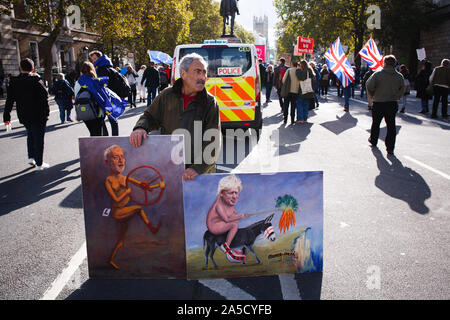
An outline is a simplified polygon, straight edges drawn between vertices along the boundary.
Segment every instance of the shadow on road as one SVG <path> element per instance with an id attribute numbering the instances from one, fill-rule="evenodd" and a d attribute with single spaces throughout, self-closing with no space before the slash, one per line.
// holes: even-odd
<path id="1" fill-rule="evenodd" d="M 66 300 L 134 300 L 132 299 L 141 300 L 145 299 L 154 300 L 224 300 L 226 298 L 220 294 L 220 287 L 216 291 L 209 288 L 196 280 L 112 280 L 89 279 L 82 286 L 67 297 Z M 258 300 L 282 300 L 283 297 L 278 276 L 268 276 L 264 277 L 258 277 L 225 279 L 234 286 L 244 291 Z M 322 281 L 323 273 L 306 273 L 304 274 L 295 274 L 295 280 L 302 300 L 320 300 Z"/>
<path id="2" fill-rule="evenodd" d="M 105 280 L 89 279 L 78 289 L 65 299 L 70 300 L 161 300 L 190 300 L 194 299 L 201 300 L 222 300 L 225 298 L 214 291 L 203 285 L 197 281 L 181 280 Z"/>
<path id="3" fill-rule="evenodd" d="M 330 131 L 336 135 L 338 135 L 344 132 L 357 126 L 358 120 L 352 116 L 349 112 L 346 112 L 343 116 L 339 117 L 340 116 L 336 115 L 336 120 L 323 123 L 320 125 L 322 126 Z"/>
<path id="4" fill-rule="evenodd" d="M 27 173 L 5 182 L 0 185 L 0 194 L 2 195 L 0 201 L 0 216 L 7 214 L 18 209 L 26 207 L 60 192 L 64 190 L 64 188 L 54 189 L 63 182 L 81 178 L 80 175 L 73 176 L 72 174 L 79 170 L 79 167 L 72 170 L 66 170 L 66 168 L 79 162 L 79 158 L 52 166 L 43 172 L 38 172 L 34 171 L 28 172 L 28 169 L 22 171 Z M 10 177 L 20 174 L 20 172 L 16 174 L 10 175 Z"/>
<path id="5" fill-rule="evenodd" d="M 389 156 L 390 163 L 385 159 L 381 151 L 377 148 L 373 148 L 372 151 L 376 159 L 378 168 L 380 170 L 380 174 L 375 179 L 375 185 L 381 190 L 389 196 L 404 201 L 409 205 L 410 209 L 420 214 L 425 214 L 429 213 L 429 208 L 425 205 L 425 201 L 431 197 L 431 190 L 423 178 L 416 172 L 408 167 L 404 167 L 401 161 L 394 156 Z"/>
<path id="6" fill-rule="evenodd" d="M 301 142 L 305 141 L 311 132 L 312 123 L 303 123 L 305 124 L 295 123 L 297 124 L 292 124 L 285 127 L 282 124 L 279 128 L 279 149 L 278 153 L 280 156 L 292 153 L 296 153 L 300 151 Z"/>

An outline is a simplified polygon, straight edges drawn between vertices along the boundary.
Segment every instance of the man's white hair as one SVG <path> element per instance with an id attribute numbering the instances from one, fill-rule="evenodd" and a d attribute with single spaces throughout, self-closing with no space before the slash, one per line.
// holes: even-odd
<path id="1" fill-rule="evenodd" d="M 180 67 L 180 71 L 183 70 L 184 70 L 187 72 L 192 63 L 197 60 L 198 61 L 202 63 L 207 70 L 208 64 L 202 56 L 196 53 L 192 53 L 185 56 L 181 59 L 179 67 Z"/>
<path id="2" fill-rule="evenodd" d="M 104 161 L 109 161 L 112 150 L 117 149 L 115 148 L 120 148 L 123 152 L 123 148 L 121 146 L 117 145 L 111 145 L 111 146 L 107 148 L 104 152 Z"/>
<path id="3" fill-rule="evenodd" d="M 234 175 L 230 175 L 223 178 L 219 181 L 218 188 L 218 193 L 219 195 L 222 190 L 227 190 L 233 188 L 238 188 L 240 193 L 243 187 L 242 186 L 241 180 L 236 176 Z"/>

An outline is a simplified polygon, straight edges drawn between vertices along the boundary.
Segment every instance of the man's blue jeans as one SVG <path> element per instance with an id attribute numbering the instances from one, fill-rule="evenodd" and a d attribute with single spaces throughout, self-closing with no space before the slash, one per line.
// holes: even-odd
<path id="1" fill-rule="evenodd" d="M 308 119 L 309 105 L 309 99 L 304 99 L 300 97 L 297 100 L 297 121 L 302 121 L 302 120 L 306 121 Z"/>
<path id="2" fill-rule="evenodd" d="M 157 88 L 155 87 L 147 87 L 147 105 L 148 107 L 155 98 L 156 98 Z"/>
<path id="3" fill-rule="evenodd" d="M 24 124 L 27 132 L 27 140 L 28 158 L 35 160 L 37 166 L 42 166 L 43 161 L 44 138 L 46 126 L 46 121 L 41 122 L 29 124 Z"/>
<path id="4" fill-rule="evenodd" d="M 349 106 L 351 94 L 352 90 L 350 85 L 349 85 L 343 89 L 344 97 L 344 106 L 348 108 Z"/>

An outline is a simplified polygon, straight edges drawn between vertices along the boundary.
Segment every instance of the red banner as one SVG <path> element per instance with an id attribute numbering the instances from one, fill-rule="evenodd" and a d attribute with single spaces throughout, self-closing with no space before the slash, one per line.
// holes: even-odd
<path id="1" fill-rule="evenodd" d="M 295 55 L 308 54 L 313 54 L 314 44 L 314 39 L 312 38 L 298 37 L 298 41 L 297 46 L 295 51 L 294 49 L 294 53 Z"/>
<path id="2" fill-rule="evenodd" d="M 255 45 L 257 53 L 257 55 L 258 59 L 262 59 L 263 63 L 265 60 L 265 45 Z"/>

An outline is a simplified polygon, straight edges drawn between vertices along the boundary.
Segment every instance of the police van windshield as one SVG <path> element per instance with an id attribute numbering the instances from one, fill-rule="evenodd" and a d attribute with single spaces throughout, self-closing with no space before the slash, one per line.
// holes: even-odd
<path id="1" fill-rule="evenodd" d="M 180 61 L 183 56 L 194 52 L 202 56 L 208 64 L 207 77 L 220 77 L 241 76 L 250 69 L 252 65 L 251 52 L 251 48 L 246 46 L 238 47 L 216 46 L 207 46 L 200 48 L 180 48 Z"/>

